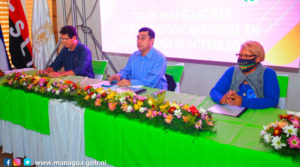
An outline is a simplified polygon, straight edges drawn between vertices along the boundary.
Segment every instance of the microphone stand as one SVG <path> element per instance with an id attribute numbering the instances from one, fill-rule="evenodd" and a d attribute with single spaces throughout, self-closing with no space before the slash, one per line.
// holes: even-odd
<path id="1" fill-rule="evenodd" d="M 88 34 L 103 56 L 108 62 L 114 72 L 116 73 L 118 72 L 116 68 L 110 59 L 105 52 L 103 52 L 101 44 L 99 43 L 93 34 L 92 30 L 86 24 L 87 18 L 86 20 L 85 9 L 85 1 L 82 1 L 83 11 L 83 17 L 81 14 L 79 10 L 76 9 L 78 8 L 75 0 L 70 1 L 72 2 L 72 22 L 73 26 L 77 28 L 80 27 L 81 29 L 84 33 L 84 41 L 85 45 L 87 42 L 87 38 L 86 34 Z M 59 39 L 59 40 L 48 61 L 47 62 L 47 67 L 50 65 L 51 61 L 55 54 L 55 53 L 59 46 L 61 42 L 61 39 Z M 64 21 L 64 25 L 66 25 L 66 17 L 65 4 L 65 0 L 63 0 L 62 2 Z M 82 21 L 83 22 L 82 25 L 77 25 L 76 27 L 77 21 L 77 11 Z M 99 61 L 98 53 L 97 56 L 97 57 Z M 97 48 L 96 51 L 97 53 Z"/>

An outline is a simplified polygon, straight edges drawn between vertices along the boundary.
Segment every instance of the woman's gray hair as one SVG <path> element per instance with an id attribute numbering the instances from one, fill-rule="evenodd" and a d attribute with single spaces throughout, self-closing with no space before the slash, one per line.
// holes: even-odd
<path id="1" fill-rule="evenodd" d="M 261 61 L 264 61 L 265 57 L 265 52 L 263 47 L 259 42 L 255 41 L 248 41 L 246 42 L 241 45 L 241 49 L 245 49 L 249 51 L 255 55 L 261 58 Z"/>

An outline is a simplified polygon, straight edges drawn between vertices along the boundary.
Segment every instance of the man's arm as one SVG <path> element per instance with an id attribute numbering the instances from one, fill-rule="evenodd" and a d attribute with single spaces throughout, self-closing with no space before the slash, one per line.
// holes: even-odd
<path id="1" fill-rule="evenodd" d="M 123 79 L 130 80 L 132 77 L 132 63 L 134 54 L 130 56 L 126 65 L 119 73 L 116 74 L 118 75 L 122 78 L 119 79 Z"/>
<path id="2" fill-rule="evenodd" d="M 48 67 L 44 70 L 41 70 L 37 71 L 36 75 L 47 75 L 52 72 L 54 71 L 52 67 Z"/>
<path id="3" fill-rule="evenodd" d="M 75 75 L 75 73 L 71 70 L 67 71 L 61 72 L 56 72 L 54 71 L 49 73 L 48 76 L 51 77 L 60 77 L 72 75 Z"/>

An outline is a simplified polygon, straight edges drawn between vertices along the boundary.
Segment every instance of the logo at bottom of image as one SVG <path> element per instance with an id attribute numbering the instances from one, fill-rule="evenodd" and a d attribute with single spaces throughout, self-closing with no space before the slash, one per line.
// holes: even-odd
<path id="1" fill-rule="evenodd" d="M 23 162 L 23 165 L 26 166 L 31 166 L 31 160 L 29 158 L 25 158 Z"/>
<path id="2" fill-rule="evenodd" d="M 21 166 L 21 159 L 15 158 L 17 159 L 13 159 L 13 166 Z"/>
<path id="3" fill-rule="evenodd" d="M 4 166 L 11 166 L 12 162 L 11 159 L 4 159 Z"/>

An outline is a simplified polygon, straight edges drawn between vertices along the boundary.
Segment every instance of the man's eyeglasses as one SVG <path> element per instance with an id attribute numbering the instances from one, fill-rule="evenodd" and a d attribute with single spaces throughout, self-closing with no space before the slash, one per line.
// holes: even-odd
<path id="1" fill-rule="evenodd" d="M 71 39 L 69 38 L 59 38 L 64 41 Z"/>
<path id="2" fill-rule="evenodd" d="M 244 58 L 251 58 L 256 57 L 256 55 L 252 55 L 242 54 L 236 54 L 237 57 Z"/>
<path id="3" fill-rule="evenodd" d="M 142 37 L 137 36 L 137 40 L 141 40 L 143 41 L 148 37 L 144 36 L 140 36 Z"/>

